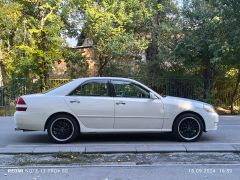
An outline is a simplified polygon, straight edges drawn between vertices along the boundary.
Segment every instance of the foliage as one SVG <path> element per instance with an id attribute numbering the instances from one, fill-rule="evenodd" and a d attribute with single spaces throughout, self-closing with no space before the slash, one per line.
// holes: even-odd
<path id="1" fill-rule="evenodd" d="M 20 4 L 16 3 L 10 3 L 6 1 L 0 1 L 0 30 L 0 56 L 1 72 L 4 73 L 6 70 L 6 74 L 2 74 L 4 81 L 5 84 L 6 82 L 6 76 L 9 76 L 9 72 L 13 71 L 12 70 L 14 54 L 15 45 L 20 43 L 19 42 L 19 38 L 18 34 L 19 32 L 18 30 L 21 19 L 22 14 L 21 10 L 22 8 Z"/>
<path id="2" fill-rule="evenodd" d="M 13 70 L 15 54 L 14 52 L 15 48 L 15 45 L 19 43 L 19 26 L 21 18 L 22 13 L 21 12 L 21 8 L 22 8 L 20 4 L 1 0 L 0 3 L 0 56 L 0 72 L 1 70 L 2 83 L 4 87 L 4 98 L 5 108 L 7 112 L 6 115 L 8 115 L 9 107 L 9 96 L 8 88 L 9 81 L 8 83 L 8 78 Z"/>
<path id="3" fill-rule="evenodd" d="M 220 0 L 216 1 L 194 0 L 185 0 L 182 15 L 183 15 L 182 24 L 181 22 L 183 38 L 177 43 L 176 51 L 175 51 L 177 59 L 182 59 L 182 63 L 188 69 L 193 69 L 192 74 L 200 74 L 204 79 L 205 98 L 209 99 L 208 95 L 211 89 L 210 82 L 213 79 L 220 79 L 228 77 L 227 74 L 233 69 L 237 70 L 240 69 L 239 56 L 240 44 L 238 40 L 239 38 L 239 17 L 238 13 L 240 9 L 240 2 L 233 0 Z M 236 98 L 240 81 L 240 73 L 236 73 L 236 85 L 232 88 L 233 90 L 231 98 L 231 108 L 233 111 L 233 105 Z"/>
<path id="4" fill-rule="evenodd" d="M 27 39 L 22 45 L 18 46 L 19 52 L 17 53 L 22 53 L 22 55 L 18 62 L 20 67 L 22 66 L 25 67 L 28 72 L 39 77 L 41 81 L 41 90 L 47 88 L 48 84 L 47 80 L 54 61 L 59 60 L 62 56 L 61 50 L 63 43 L 61 36 L 62 29 L 64 25 L 61 19 L 58 15 L 58 12 L 61 4 L 61 0 L 55 1 L 44 1 L 26 0 L 21 2 L 24 6 L 23 12 L 25 16 L 25 23 L 26 29 L 24 30 L 27 37 Z"/>
<path id="5" fill-rule="evenodd" d="M 25 77 L 40 84 L 41 91 L 49 88 L 49 75 L 55 63 L 63 59 L 67 64 L 69 78 L 76 78 L 82 76 L 90 76 L 89 69 L 89 56 L 84 56 L 81 50 L 71 49 L 66 42 L 66 38 L 76 38 L 80 47 L 86 39 L 93 43 L 90 49 L 91 58 L 95 63 L 98 76 L 113 76 L 138 77 L 141 81 L 146 82 L 156 89 L 162 89 L 171 92 L 172 86 L 179 87 L 178 80 L 172 80 L 179 77 L 202 79 L 197 83 L 198 91 L 190 89 L 194 96 L 216 104 L 222 104 L 221 100 L 217 99 L 218 94 L 224 95 L 228 90 L 226 104 L 233 110 L 234 102 L 239 101 L 240 67 L 239 61 L 240 57 L 240 2 L 236 0 L 183 0 L 182 6 L 177 6 L 174 0 L 59 0 L 0 0 L 0 67 L 4 86 L 9 86 L 10 79 Z M 161 87 L 162 78 L 169 78 L 173 81 L 167 82 L 169 89 Z M 223 90 L 215 87 L 221 87 L 221 81 L 228 82 L 224 86 L 230 85 Z M 185 85 L 189 86 L 186 79 Z"/>
<path id="6" fill-rule="evenodd" d="M 182 73 L 182 64 L 174 58 L 174 50 L 176 45 L 178 41 L 181 36 L 181 30 L 179 26 L 180 12 L 176 5 L 171 1 L 162 1 L 162 3 L 157 5 L 160 7 L 156 12 L 151 22 L 152 25 L 150 29 L 151 35 L 151 42 L 146 52 L 147 58 L 147 65 L 144 70 L 147 74 L 147 78 L 151 79 L 153 84 L 157 84 L 159 79 L 166 77 L 171 77 L 171 76 L 175 77 Z"/>
<path id="7" fill-rule="evenodd" d="M 68 70 L 67 73 L 69 78 L 74 79 L 76 78 L 88 76 L 88 68 L 89 66 L 87 61 L 83 56 L 81 52 L 82 51 L 77 51 L 74 49 L 65 48 L 63 51 L 63 56 L 67 65 Z"/>
<path id="8" fill-rule="evenodd" d="M 177 58 L 181 59 L 182 58 L 184 65 L 189 68 L 198 67 L 200 68 L 195 68 L 195 73 L 193 70 L 193 73 L 199 74 L 206 79 L 212 79 L 215 73 L 213 72 L 215 64 L 218 63 L 218 56 L 221 45 L 218 38 L 220 34 L 218 28 L 219 30 L 219 23 L 217 19 L 218 12 L 215 7 L 214 7 L 205 0 L 198 1 L 194 0 L 192 1 L 185 1 L 183 12 L 184 19 L 182 21 L 182 29 L 183 35 L 182 39 L 178 43 L 176 49 L 176 54 Z"/>
<path id="9" fill-rule="evenodd" d="M 144 52 L 147 47 L 148 41 L 145 34 L 141 33 L 140 28 L 143 28 L 152 15 L 152 10 L 149 6 L 148 1 L 132 0 L 126 1 L 122 1 L 118 0 L 112 1 L 103 0 L 97 1 L 89 0 L 83 2 L 82 6 L 84 14 L 84 27 L 83 32 L 85 35 L 85 37 L 91 39 L 93 42 L 94 59 L 96 62 L 98 69 L 98 75 L 104 75 L 104 69 L 106 65 L 110 62 L 125 60 L 126 62 L 136 59 L 137 56 Z"/>

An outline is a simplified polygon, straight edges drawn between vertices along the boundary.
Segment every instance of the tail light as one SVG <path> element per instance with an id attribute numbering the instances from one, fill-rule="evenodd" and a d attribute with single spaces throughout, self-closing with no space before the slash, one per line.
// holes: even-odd
<path id="1" fill-rule="evenodd" d="M 26 111 L 27 110 L 27 106 L 23 98 L 21 97 L 20 96 L 17 100 L 16 109 L 16 111 Z"/>

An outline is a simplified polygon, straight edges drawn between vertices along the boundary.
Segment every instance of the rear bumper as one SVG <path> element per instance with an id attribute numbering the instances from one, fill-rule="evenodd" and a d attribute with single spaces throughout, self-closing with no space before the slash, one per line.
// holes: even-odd
<path id="1" fill-rule="evenodd" d="M 15 127 L 15 131 L 22 131 L 24 129 L 16 128 Z"/>
<path id="2" fill-rule="evenodd" d="M 15 131 L 34 131 L 36 130 L 31 130 L 25 129 L 15 128 Z"/>
<path id="3" fill-rule="evenodd" d="M 47 118 L 46 117 L 43 113 L 33 113 L 26 111 L 16 111 L 14 115 L 15 130 L 32 131 L 44 131 L 44 126 Z"/>

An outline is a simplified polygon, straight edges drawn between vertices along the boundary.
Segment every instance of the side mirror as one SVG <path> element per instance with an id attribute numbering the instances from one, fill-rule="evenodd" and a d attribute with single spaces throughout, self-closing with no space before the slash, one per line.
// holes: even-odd
<path id="1" fill-rule="evenodd" d="M 153 99 L 158 99 L 156 95 L 151 92 L 150 93 L 150 99 L 155 100 Z"/>

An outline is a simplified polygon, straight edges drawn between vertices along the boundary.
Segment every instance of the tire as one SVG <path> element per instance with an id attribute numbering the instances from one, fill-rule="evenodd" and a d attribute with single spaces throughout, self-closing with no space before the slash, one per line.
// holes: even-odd
<path id="1" fill-rule="evenodd" d="M 50 139 L 51 140 L 56 143 L 68 143 L 74 141 L 79 133 L 79 130 L 77 122 L 72 116 L 64 114 L 60 114 L 51 118 L 49 122 L 48 121 L 47 129 L 48 135 Z"/>
<path id="2" fill-rule="evenodd" d="M 198 140 L 202 134 L 203 130 L 203 124 L 202 119 L 197 116 L 197 115 L 189 113 L 186 113 L 177 118 L 174 123 L 173 128 L 173 132 L 177 140 L 183 142 L 193 142 Z"/>

